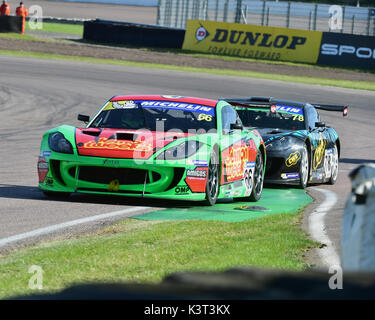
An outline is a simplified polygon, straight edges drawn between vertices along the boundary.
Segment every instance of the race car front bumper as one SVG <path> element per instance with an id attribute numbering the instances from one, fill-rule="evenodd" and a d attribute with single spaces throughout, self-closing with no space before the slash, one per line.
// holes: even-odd
<path id="1" fill-rule="evenodd" d="M 107 194 L 128 196 L 190 200 L 204 200 L 207 177 L 208 165 L 207 161 L 194 162 L 185 160 L 170 162 L 151 160 L 146 160 L 141 163 L 132 159 L 113 159 L 57 153 L 52 151 L 47 151 L 39 157 L 38 165 L 39 183 L 39 188 L 44 191 L 58 192 Z"/>

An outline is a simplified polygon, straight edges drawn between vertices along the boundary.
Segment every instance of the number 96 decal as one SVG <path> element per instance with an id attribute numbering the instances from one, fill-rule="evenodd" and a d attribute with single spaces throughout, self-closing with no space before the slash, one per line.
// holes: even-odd
<path id="1" fill-rule="evenodd" d="M 202 113 L 200 115 L 199 113 L 198 120 L 200 121 L 204 120 L 205 121 L 211 122 L 213 117 L 211 115 L 207 115 Z"/>

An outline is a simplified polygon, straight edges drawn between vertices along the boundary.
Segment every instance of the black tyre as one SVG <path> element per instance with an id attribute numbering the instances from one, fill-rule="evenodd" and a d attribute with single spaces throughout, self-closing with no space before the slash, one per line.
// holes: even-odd
<path id="1" fill-rule="evenodd" d="M 211 154 L 210 161 L 208 169 L 208 174 L 206 186 L 206 204 L 211 206 L 215 204 L 216 203 L 219 191 L 219 157 L 216 150 L 214 149 Z"/>
<path id="2" fill-rule="evenodd" d="M 261 197 L 263 189 L 264 177 L 264 167 L 263 158 L 260 152 L 258 151 L 256 158 L 255 166 L 254 170 L 253 179 L 253 186 L 249 199 L 254 202 L 258 201 Z"/>
<path id="3" fill-rule="evenodd" d="M 309 171 L 310 169 L 309 160 L 306 144 L 302 150 L 302 151 L 300 163 L 299 175 L 300 179 L 300 187 L 304 189 L 307 187 L 309 178 Z"/>
<path id="4" fill-rule="evenodd" d="M 334 185 L 335 184 L 337 180 L 339 167 L 339 163 L 338 150 L 336 144 L 334 147 L 333 154 L 331 160 L 331 175 L 328 181 L 328 184 Z"/>

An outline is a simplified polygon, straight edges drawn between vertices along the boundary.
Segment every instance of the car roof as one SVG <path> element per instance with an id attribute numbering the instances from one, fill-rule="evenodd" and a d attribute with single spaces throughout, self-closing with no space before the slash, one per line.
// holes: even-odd
<path id="1" fill-rule="evenodd" d="M 132 100 L 150 100 L 178 102 L 185 103 L 194 104 L 198 104 L 213 107 L 215 107 L 218 101 L 218 100 L 207 99 L 192 97 L 175 96 L 169 95 L 117 95 L 110 99 L 111 102 L 115 101 Z"/>

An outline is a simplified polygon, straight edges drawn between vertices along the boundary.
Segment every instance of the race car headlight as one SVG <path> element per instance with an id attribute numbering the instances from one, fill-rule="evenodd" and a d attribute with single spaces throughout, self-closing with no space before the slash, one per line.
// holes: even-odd
<path id="1" fill-rule="evenodd" d="M 57 132 L 50 135 L 48 141 L 50 149 L 51 149 L 56 152 L 63 153 L 73 154 L 73 148 L 70 142 L 66 139 L 62 133 L 58 132 Z"/>
<path id="2" fill-rule="evenodd" d="M 269 151 L 282 151 L 288 149 L 292 146 L 293 140 L 293 138 L 289 136 L 284 137 L 286 136 L 276 139 L 271 142 L 266 144 L 266 149 Z"/>
<path id="3" fill-rule="evenodd" d="M 188 158 L 195 154 L 198 150 L 202 147 L 203 143 L 193 140 L 188 140 L 190 141 L 185 141 L 175 146 L 169 148 L 163 152 L 159 154 L 156 158 L 158 160 L 176 160 Z"/>

